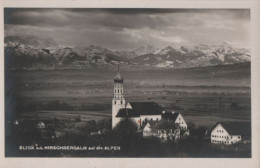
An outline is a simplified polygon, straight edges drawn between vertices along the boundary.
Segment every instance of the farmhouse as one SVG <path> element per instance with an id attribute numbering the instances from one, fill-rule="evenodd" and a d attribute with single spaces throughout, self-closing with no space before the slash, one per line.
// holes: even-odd
<path id="1" fill-rule="evenodd" d="M 250 123 L 242 122 L 219 122 L 212 128 L 211 135 L 211 143 L 216 143 L 220 144 L 220 143 L 228 145 L 237 143 L 241 142 L 243 143 L 247 143 L 251 141 L 250 139 L 251 135 L 251 127 Z"/>
<path id="2" fill-rule="evenodd" d="M 163 141 L 170 140 L 175 141 L 179 139 L 180 139 L 181 133 L 181 129 L 178 125 L 174 123 L 174 121 L 162 119 L 163 120 L 157 121 L 147 121 L 143 123 L 142 127 L 143 133 L 143 137 L 150 137 L 152 136 L 157 137 Z"/>
<path id="3" fill-rule="evenodd" d="M 45 124 L 41 121 L 37 123 L 37 128 L 41 128 L 39 129 L 45 128 Z"/>
<path id="4" fill-rule="evenodd" d="M 189 128 L 187 126 L 187 124 L 181 114 L 179 113 L 173 112 L 175 111 L 169 112 L 165 112 L 165 110 L 162 114 L 162 118 L 168 120 L 170 120 L 174 122 L 174 124 L 178 124 L 179 125 L 181 129 L 185 129 Z"/>

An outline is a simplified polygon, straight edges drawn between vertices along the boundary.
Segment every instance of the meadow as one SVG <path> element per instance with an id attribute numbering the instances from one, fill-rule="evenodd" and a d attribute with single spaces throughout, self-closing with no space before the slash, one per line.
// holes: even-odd
<path id="1" fill-rule="evenodd" d="M 218 121 L 251 121 L 250 65 L 242 64 L 241 65 L 183 69 L 145 70 L 138 69 L 132 70 L 122 68 L 121 73 L 124 78 L 124 95 L 127 102 L 134 101 L 153 101 L 158 103 L 166 109 L 169 110 L 182 113 L 187 122 L 192 122 L 197 126 L 212 126 Z M 116 70 L 112 69 L 108 69 L 96 68 L 97 69 L 59 70 L 6 70 L 5 83 L 6 90 L 5 94 L 6 120 L 23 119 L 35 119 L 39 120 L 56 118 L 63 119 L 73 119 L 80 116 L 83 121 L 94 120 L 99 120 L 111 117 L 111 103 L 113 95 L 113 78 L 116 74 Z"/>

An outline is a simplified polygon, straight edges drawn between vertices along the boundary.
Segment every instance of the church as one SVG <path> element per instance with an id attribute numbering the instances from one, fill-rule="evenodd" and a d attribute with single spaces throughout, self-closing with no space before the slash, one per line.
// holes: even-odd
<path id="1" fill-rule="evenodd" d="M 183 128 L 187 129 L 187 125 L 180 113 L 166 113 L 162 107 L 156 103 L 154 102 L 130 102 L 126 103 L 126 101 L 123 95 L 124 92 L 123 87 L 124 78 L 120 75 L 119 68 L 117 74 L 114 78 L 114 96 L 112 100 L 112 129 L 123 119 L 128 118 L 132 119 L 137 125 L 141 129 L 143 124 L 144 125 L 149 121 L 160 122 L 158 121 L 165 120 L 172 120 L 173 122 L 178 124 Z"/>

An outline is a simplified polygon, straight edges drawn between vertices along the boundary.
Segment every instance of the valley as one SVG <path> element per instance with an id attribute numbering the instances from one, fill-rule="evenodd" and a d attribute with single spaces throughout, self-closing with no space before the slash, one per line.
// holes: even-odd
<path id="1" fill-rule="evenodd" d="M 172 70 L 150 70 L 132 71 L 122 68 L 122 74 L 125 78 L 124 87 L 126 101 L 155 101 L 168 110 L 172 110 L 182 113 L 188 122 L 192 122 L 199 126 L 212 126 L 217 120 L 238 121 L 251 121 L 250 74 L 250 64 L 245 64 L 230 65 L 209 67 L 180 69 Z M 6 81 L 6 103 L 7 119 L 34 119 L 38 120 L 58 118 L 61 119 L 74 119 L 79 115 L 83 121 L 98 120 L 111 117 L 111 101 L 113 94 L 113 78 L 115 74 L 115 70 L 101 69 L 88 69 L 86 70 L 35 70 L 13 71 L 7 71 L 8 77 Z"/>

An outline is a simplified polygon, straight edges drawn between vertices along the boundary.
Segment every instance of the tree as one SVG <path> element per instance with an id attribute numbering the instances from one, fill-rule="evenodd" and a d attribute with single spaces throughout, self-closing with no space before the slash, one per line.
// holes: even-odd
<path id="1" fill-rule="evenodd" d="M 126 119 L 121 120 L 116 126 L 114 129 L 114 132 L 118 133 L 120 135 L 129 135 L 133 134 L 137 132 L 138 128 L 137 124 L 130 119 L 128 118 L 124 118 Z"/>
<path id="2" fill-rule="evenodd" d="M 195 124 L 192 122 L 187 122 L 188 129 L 191 130 L 195 129 Z"/>

